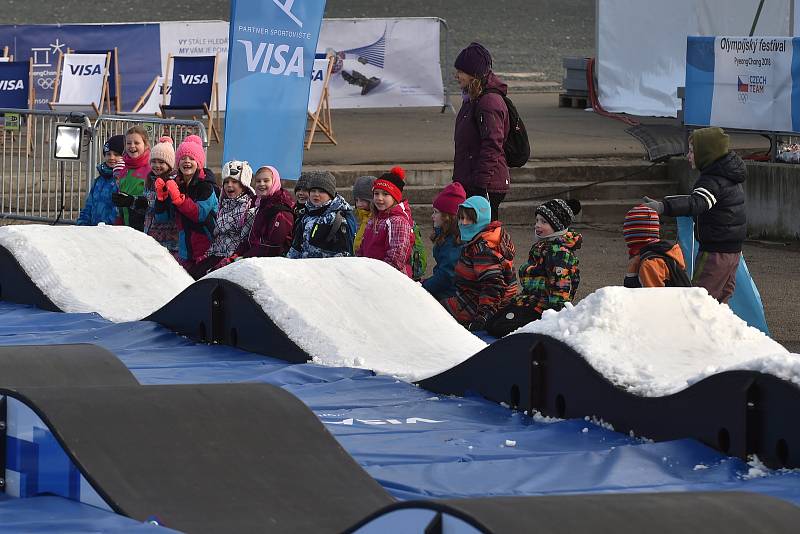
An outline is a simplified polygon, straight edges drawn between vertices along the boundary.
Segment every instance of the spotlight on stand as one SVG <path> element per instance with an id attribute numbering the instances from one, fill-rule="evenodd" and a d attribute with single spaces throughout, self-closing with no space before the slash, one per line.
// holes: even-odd
<path id="1" fill-rule="evenodd" d="M 84 130 L 88 125 L 88 119 L 84 114 L 78 113 L 72 113 L 67 117 L 66 122 L 55 124 L 55 138 L 53 158 L 57 160 L 69 160 L 73 161 L 80 160 L 81 156 L 81 149 Z"/>

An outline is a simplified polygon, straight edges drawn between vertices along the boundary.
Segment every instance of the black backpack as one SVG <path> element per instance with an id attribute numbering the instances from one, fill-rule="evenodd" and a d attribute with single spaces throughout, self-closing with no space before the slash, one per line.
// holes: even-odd
<path id="1" fill-rule="evenodd" d="M 515 106 L 509 97 L 499 90 L 492 88 L 488 88 L 481 94 L 494 93 L 500 95 L 503 99 L 508 110 L 510 129 L 503 146 L 506 160 L 508 167 L 523 167 L 531 157 L 531 149 L 526 128 Z"/>

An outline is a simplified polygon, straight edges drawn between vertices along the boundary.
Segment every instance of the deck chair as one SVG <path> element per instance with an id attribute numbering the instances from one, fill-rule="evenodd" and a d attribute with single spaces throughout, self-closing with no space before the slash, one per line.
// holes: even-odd
<path id="1" fill-rule="evenodd" d="M 35 86 L 33 82 L 33 59 L 26 61 L 14 62 L 10 61 L 0 62 L 0 108 L 27 110 L 33 109 L 35 100 Z M 28 149 L 32 149 L 32 143 L 31 122 L 26 114 L 0 115 L 2 134 L 2 141 L 4 146 L 8 135 L 13 139 L 19 134 L 21 138 L 23 130 L 26 131 L 28 142 Z"/>
<path id="2" fill-rule="evenodd" d="M 93 117 L 98 117 L 105 106 L 110 113 L 110 105 L 108 85 L 108 78 L 110 62 L 110 52 L 98 54 L 88 54 L 68 53 L 59 55 L 56 78 L 54 86 L 53 101 L 49 102 L 50 109 L 67 113 L 72 112 L 81 112 Z"/>
<path id="3" fill-rule="evenodd" d="M 204 116 L 208 118 L 207 129 L 216 141 L 220 143 L 219 128 L 219 95 L 217 77 L 218 54 L 211 56 L 173 56 L 169 54 L 167 60 L 167 66 L 165 78 L 171 90 L 169 103 L 167 103 L 167 93 L 162 94 L 161 116 L 165 118 L 191 118 L 195 120 Z"/>
<path id="4" fill-rule="evenodd" d="M 305 146 L 306 150 L 310 149 L 312 143 L 317 142 L 331 143 L 337 145 L 332 126 L 329 91 L 329 84 L 335 59 L 332 55 L 316 54 L 313 69 L 314 74 L 310 87 L 307 113 L 309 122 Z M 328 140 L 315 141 L 314 138 L 317 131 L 322 132 Z M 318 81 L 316 73 L 322 72 L 322 79 Z"/>
<path id="5" fill-rule="evenodd" d="M 110 54 L 110 61 L 108 75 L 108 92 L 109 104 L 112 110 L 118 114 L 122 112 L 122 101 L 121 90 L 122 84 L 119 66 L 119 58 L 118 47 L 108 49 L 70 51 L 77 54 Z"/>
<path id="6" fill-rule="evenodd" d="M 171 91 L 168 85 L 165 85 L 163 76 L 156 76 L 136 103 L 131 112 L 133 114 L 140 114 L 158 116 L 162 115 L 160 107 L 164 100 L 164 91 L 166 91 L 166 103 L 169 104 L 171 97 Z"/>

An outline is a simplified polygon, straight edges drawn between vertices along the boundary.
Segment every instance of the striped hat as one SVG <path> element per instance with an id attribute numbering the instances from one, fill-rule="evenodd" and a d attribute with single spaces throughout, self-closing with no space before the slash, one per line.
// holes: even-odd
<path id="1" fill-rule="evenodd" d="M 660 240 L 660 226 L 658 213 L 654 210 L 643 205 L 638 205 L 627 212 L 623 226 L 623 234 L 626 245 L 630 248 L 639 248 L 644 245 Z"/>

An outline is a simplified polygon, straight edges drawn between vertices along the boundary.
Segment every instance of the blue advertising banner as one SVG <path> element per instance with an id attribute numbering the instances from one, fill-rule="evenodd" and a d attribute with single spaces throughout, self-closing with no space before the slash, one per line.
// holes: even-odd
<path id="1" fill-rule="evenodd" d="M 232 0 L 231 5 L 231 17 L 229 43 L 228 82 L 223 160 L 246 160 L 255 168 L 267 164 L 276 167 L 284 179 L 298 179 L 301 171 L 309 92 L 316 48 L 326 0 Z"/>
<path id="2" fill-rule="evenodd" d="M 800 38 L 774 37 L 701 37 L 689 36 L 687 42 L 685 105 L 685 123 L 694 126 L 710 126 L 780 132 L 800 132 Z"/>
<path id="3" fill-rule="evenodd" d="M 30 65 L 28 61 L 21 62 L 4 62 L 0 63 L 0 107 L 4 108 L 23 109 L 28 109 L 29 87 L 29 73 Z"/>
<path id="4" fill-rule="evenodd" d="M 728 303 L 733 312 L 750 326 L 757 328 L 766 334 L 770 335 L 764 312 L 762 299 L 756 285 L 749 272 L 744 256 L 742 254 L 736 274 L 736 283 L 733 296 Z M 694 238 L 694 220 L 690 217 L 676 217 L 677 222 L 679 243 L 687 263 L 687 273 L 691 278 L 693 274 L 694 262 L 697 255 L 699 246 Z"/>
<path id="5" fill-rule="evenodd" d="M 181 106 L 196 105 L 200 103 L 204 103 L 211 107 L 212 85 L 214 81 L 214 56 L 200 56 L 198 57 L 175 57 L 173 61 L 171 97 L 170 106 Z"/>
<path id="6" fill-rule="evenodd" d="M 0 25 L 0 46 L 9 46 L 10 52 L 18 62 L 33 59 L 36 109 L 47 109 L 47 105 L 52 99 L 59 54 L 67 51 L 110 50 L 117 46 L 120 77 L 124 84 L 122 95 L 122 109 L 129 112 L 155 77 L 161 73 L 160 35 L 159 24 L 133 24 L 89 25 L 74 24 L 70 25 Z"/>

